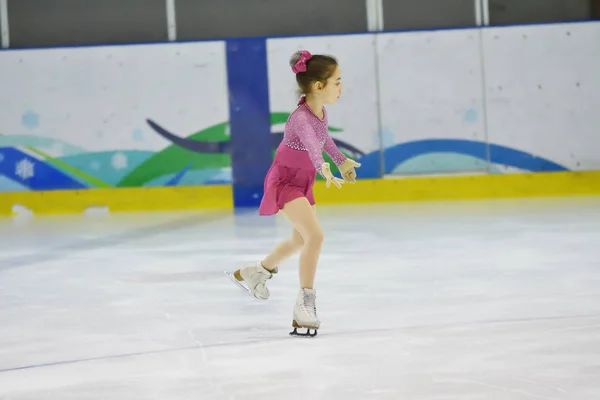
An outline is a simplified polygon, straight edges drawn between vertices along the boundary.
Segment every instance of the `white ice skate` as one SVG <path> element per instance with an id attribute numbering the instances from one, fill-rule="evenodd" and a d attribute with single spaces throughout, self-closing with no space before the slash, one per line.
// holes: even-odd
<path id="1" fill-rule="evenodd" d="M 294 329 L 289 335 L 296 336 L 313 337 L 317 335 L 317 331 L 321 325 L 317 315 L 316 308 L 316 291 L 312 289 L 301 288 L 298 294 L 296 303 L 294 308 L 292 325 Z M 306 333 L 300 333 L 296 330 L 299 328 L 306 328 Z"/>
<path id="2" fill-rule="evenodd" d="M 258 299 L 265 300 L 269 298 L 270 294 L 269 290 L 266 286 L 266 281 L 272 278 L 273 274 L 277 272 L 277 266 L 272 272 L 264 268 L 260 262 L 250 265 L 244 268 L 237 270 L 232 274 L 228 272 L 224 272 L 231 280 L 237 284 L 249 294 Z"/>

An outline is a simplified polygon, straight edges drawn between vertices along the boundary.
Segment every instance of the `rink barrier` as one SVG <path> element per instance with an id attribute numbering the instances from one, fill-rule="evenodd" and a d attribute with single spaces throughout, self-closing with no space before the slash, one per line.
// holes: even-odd
<path id="1" fill-rule="evenodd" d="M 600 171 L 583 171 L 579 172 L 562 172 L 540 173 L 481 175 L 408 177 L 398 177 L 379 179 L 360 180 L 355 184 L 344 184 L 341 190 L 333 186 L 327 189 L 324 182 L 318 181 L 314 187 L 316 203 L 326 205 L 389 202 L 430 201 L 488 199 L 540 197 L 553 197 L 585 195 L 600 195 Z"/>
<path id="2" fill-rule="evenodd" d="M 360 180 L 353 184 L 344 184 L 341 190 L 333 186 L 327 189 L 324 181 L 317 181 L 314 188 L 317 204 L 323 205 L 398 202 L 540 197 L 559 196 L 600 195 L 600 171 L 570 172 L 448 176 L 399 177 Z M 90 208 L 105 207 L 111 212 L 131 212 L 206 209 L 234 209 L 233 188 L 229 185 L 208 186 L 134 188 L 21 192 L 4 192 L 0 197 L 0 215 L 5 216 L 15 215 L 15 207 L 24 207 L 37 215 L 81 213 Z"/>
<path id="3" fill-rule="evenodd" d="M 201 186 L 103 189 L 66 190 L 19 192 L 7 192 L 0 194 L 0 215 L 7 216 L 16 215 L 15 209 L 22 207 L 30 211 L 35 215 L 44 214 L 60 214 L 81 213 L 90 208 L 107 208 L 109 212 L 166 211 L 202 209 L 233 209 L 233 194 L 231 185 L 205 185 Z"/>
<path id="4" fill-rule="evenodd" d="M 0 192 L 0 215 L 10 215 L 15 205 L 22 205 L 37 213 L 76 213 L 91 207 L 108 207 L 113 211 L 139 211 L 256 206 L 262 195 L 262 179 L 269 164 L 273 133 L 279 133 L 269 120 L 269 113 L 281 110 L 281 106 L 269 104 L 278 98 L 268 96 L 270 77 L 275 83 L 278 73 L 269 77 L 267 44 L 272 38 L 227 39 L 227 70 L 229 113 L 232 186 L 203 185 L 192 187 L 177 186 L 128 188 L 96 188 L 93 181 L 87 190 L 72 186 L 70 191 L 52 187 L 50 191 L 13 192 Z M 526 135 L 514 136 L 527 139 L 523 145 L 492 130 L 492 141 L 486 134 L 467 140 L 463 137 L 445 132 L 454 140 L 465 142 L 470 146 L 496 146 L 495 142 L 510 143 L 518 152 L 517 161 L 532 161 L 528 166 L 508 164 L 506 159 L 496 161 L 499 165 L 531 171 L 523 174 L 459 175 L 433 176 L 415 175 L 408 177 L 374 178 L 383 173 L 394 173 L 394 164 L 389 168 L 379 168 L 379 162 L 390 163 L 390 156 L 371 164 L 378 170 L 374 174 L 368 173 L 366 161 L 358 172 L 360 180 L 357 185 L 347 185 L 340 191 L 334 188 L 325 191 L 322 181 L 317 183 L 317 201 L 323 204 L 361 203 L 511 197 L 552 196 L 600 194 L 598 172 L 546 173 L 543 169 L 554 160 L 562 167 L 575 169 L 598 168 L 594 154 L 589 154 L 596 144 L 590 139 L 588 126 L 595 126 L 592 121 L 584 126 L 569 126 L 569 143 L 585 143 L 583 149 L 559 145 L 560 141 L 547 136 L 553 126 L 563 126 L 550 121 L 546 130 L 535 126 L 527 129 Z M 537 155 L 538 140 L 535 132 L 543 131 L 546 143 L 556 143 L 557 152 L 542 159 Z M 413 141 L 441 141 L 438 137 L 430 137 L 436 129 L 429 130 L 427 123 L 438 123 L 437 115 L 431 114 L 423 120 L 423 129 Z M 463 123 L 473 124 L 479 114 L 475 108 L 466 110 Z M 352 147 L 361 148 L 350 133 L 336 135 Z M 487 148 L 488 153 L 479 158 L 492 167 L 493 156 L 499 156 L 497 149 L 490 152 Z M 425 153 L 407 154 L 413 158 L 440 151 L 437 147 Z M 474 156 L 470 154 L 442 149 L 446 153 L 462 156 Z M 507 89 L 503 87 L 503 94 L 494 94 L 506 103 Z M 565 151 L 574 153 L 569 161 L 563 161 Z M 451 175 L 454 164 L 440 168 Z M 282 73 L 288 83 L 289 70 L 282 68 Z M 564 37 L 576 37 L 568 30 Z M 283 52 L 287 57 L 292 50 L 288 49 Z M 419 174 L 418 168 L 408 172 Z M 333 129 L 341 129 L 334 123 Z M 347 124 L 352 125 L 351 117 Z"/>

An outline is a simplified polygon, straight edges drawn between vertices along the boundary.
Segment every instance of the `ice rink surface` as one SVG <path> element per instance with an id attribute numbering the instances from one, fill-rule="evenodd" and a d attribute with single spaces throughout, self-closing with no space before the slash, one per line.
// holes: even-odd
<path id="1" fill-rule="evenodd" d="M 175 399 L 314 400 L 361 399 L 427 400 L 600 399 L 600 198 L 574 198 L 328 207 L 317 207 L 326 236 L 317 276 L 317 307 L 322 324 L 317 338 L 290 338 L 292 312 L 298 286 L 297 255 L 282 265 L 279 274 L 269 282 L 272 298 L 266 302 L 251 298 L 223 275 L 223 269 L 231 270 L 259 259 L 291 231 L 284 219 L 259 217 L 254 213 L 177 213 L 7 218 L 0 220 L 0 400 L 128 400 Z"/>

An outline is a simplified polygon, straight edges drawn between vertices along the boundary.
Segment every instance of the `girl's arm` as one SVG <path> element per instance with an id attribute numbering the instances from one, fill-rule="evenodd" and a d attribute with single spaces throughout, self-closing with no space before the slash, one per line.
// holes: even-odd
<path id="1" fill-rule="evenodd" d="M 318 173 L 324 178 L 326 178 L 323 174 L 322 167 L 325 162 L 322 153 L 323 152 L 315 132 L 307 121 L 306 122 L 304 116 L 298 116 L 293 128 L 295 134 L 307 150 L 310 158 Z"/>
<path id="2" fill-rule="evenodd" d="M 332 138 L 328 134 L 324 147 L 324 149 L 329 156 L 331 157 L 335 164 L 339 167 L 347 158 L 339 149 L 335 144 Z"/>

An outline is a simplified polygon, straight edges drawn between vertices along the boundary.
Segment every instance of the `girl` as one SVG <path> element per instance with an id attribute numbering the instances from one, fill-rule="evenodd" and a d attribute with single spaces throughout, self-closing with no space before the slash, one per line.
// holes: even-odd
<path id="1" fill-rule="evenodd" d="M 294 53 L 290 62 L 302 96 L 297 108 L 290 116 L 286 124 L 283 140 L 276 151 L 273 163 L 265 177 L 264 194 L 259 209 L 259 215 L 272 215 L 281 211 L 293 227 L 291 238 L 283 241 L 259 263 L 242 268 L 234 273 L 235 280 L 246 283 L 249 292 L 258 299 L 268 299 L 270 294 L 265 282 L 277 272 L 277 265 L 301 249 L 299 269 L 300 287 L 293 313 L 293 334 L 298 334 L 296 328 L 307 328 L 306 335 L 314 336 L 320 324 L 316 311 L 316 292 L 313 287 L 316 269 L 323 241 L 323 232 L 317 219 L 314 207 L 313 185 L 318 172 L 325 180 L 327 189 L 332 183 L 340 189 L 344 182 L 354 183 L 356 176 L 355 168 L 361 165 L 341 154 L 328 133 L 328 119 L 324 104 L 335 104 L 342 93 L 341 70 L 335 58 L 323 55 L 312 55 L 306 50 Z M 338 167 L 344 179 L 335 178 L 330 170 L 330 166 L 322 157 L 323 150 L 327 153 Z M 310 333 L 310 328 L 315 329 L 314 334 Z"/>

